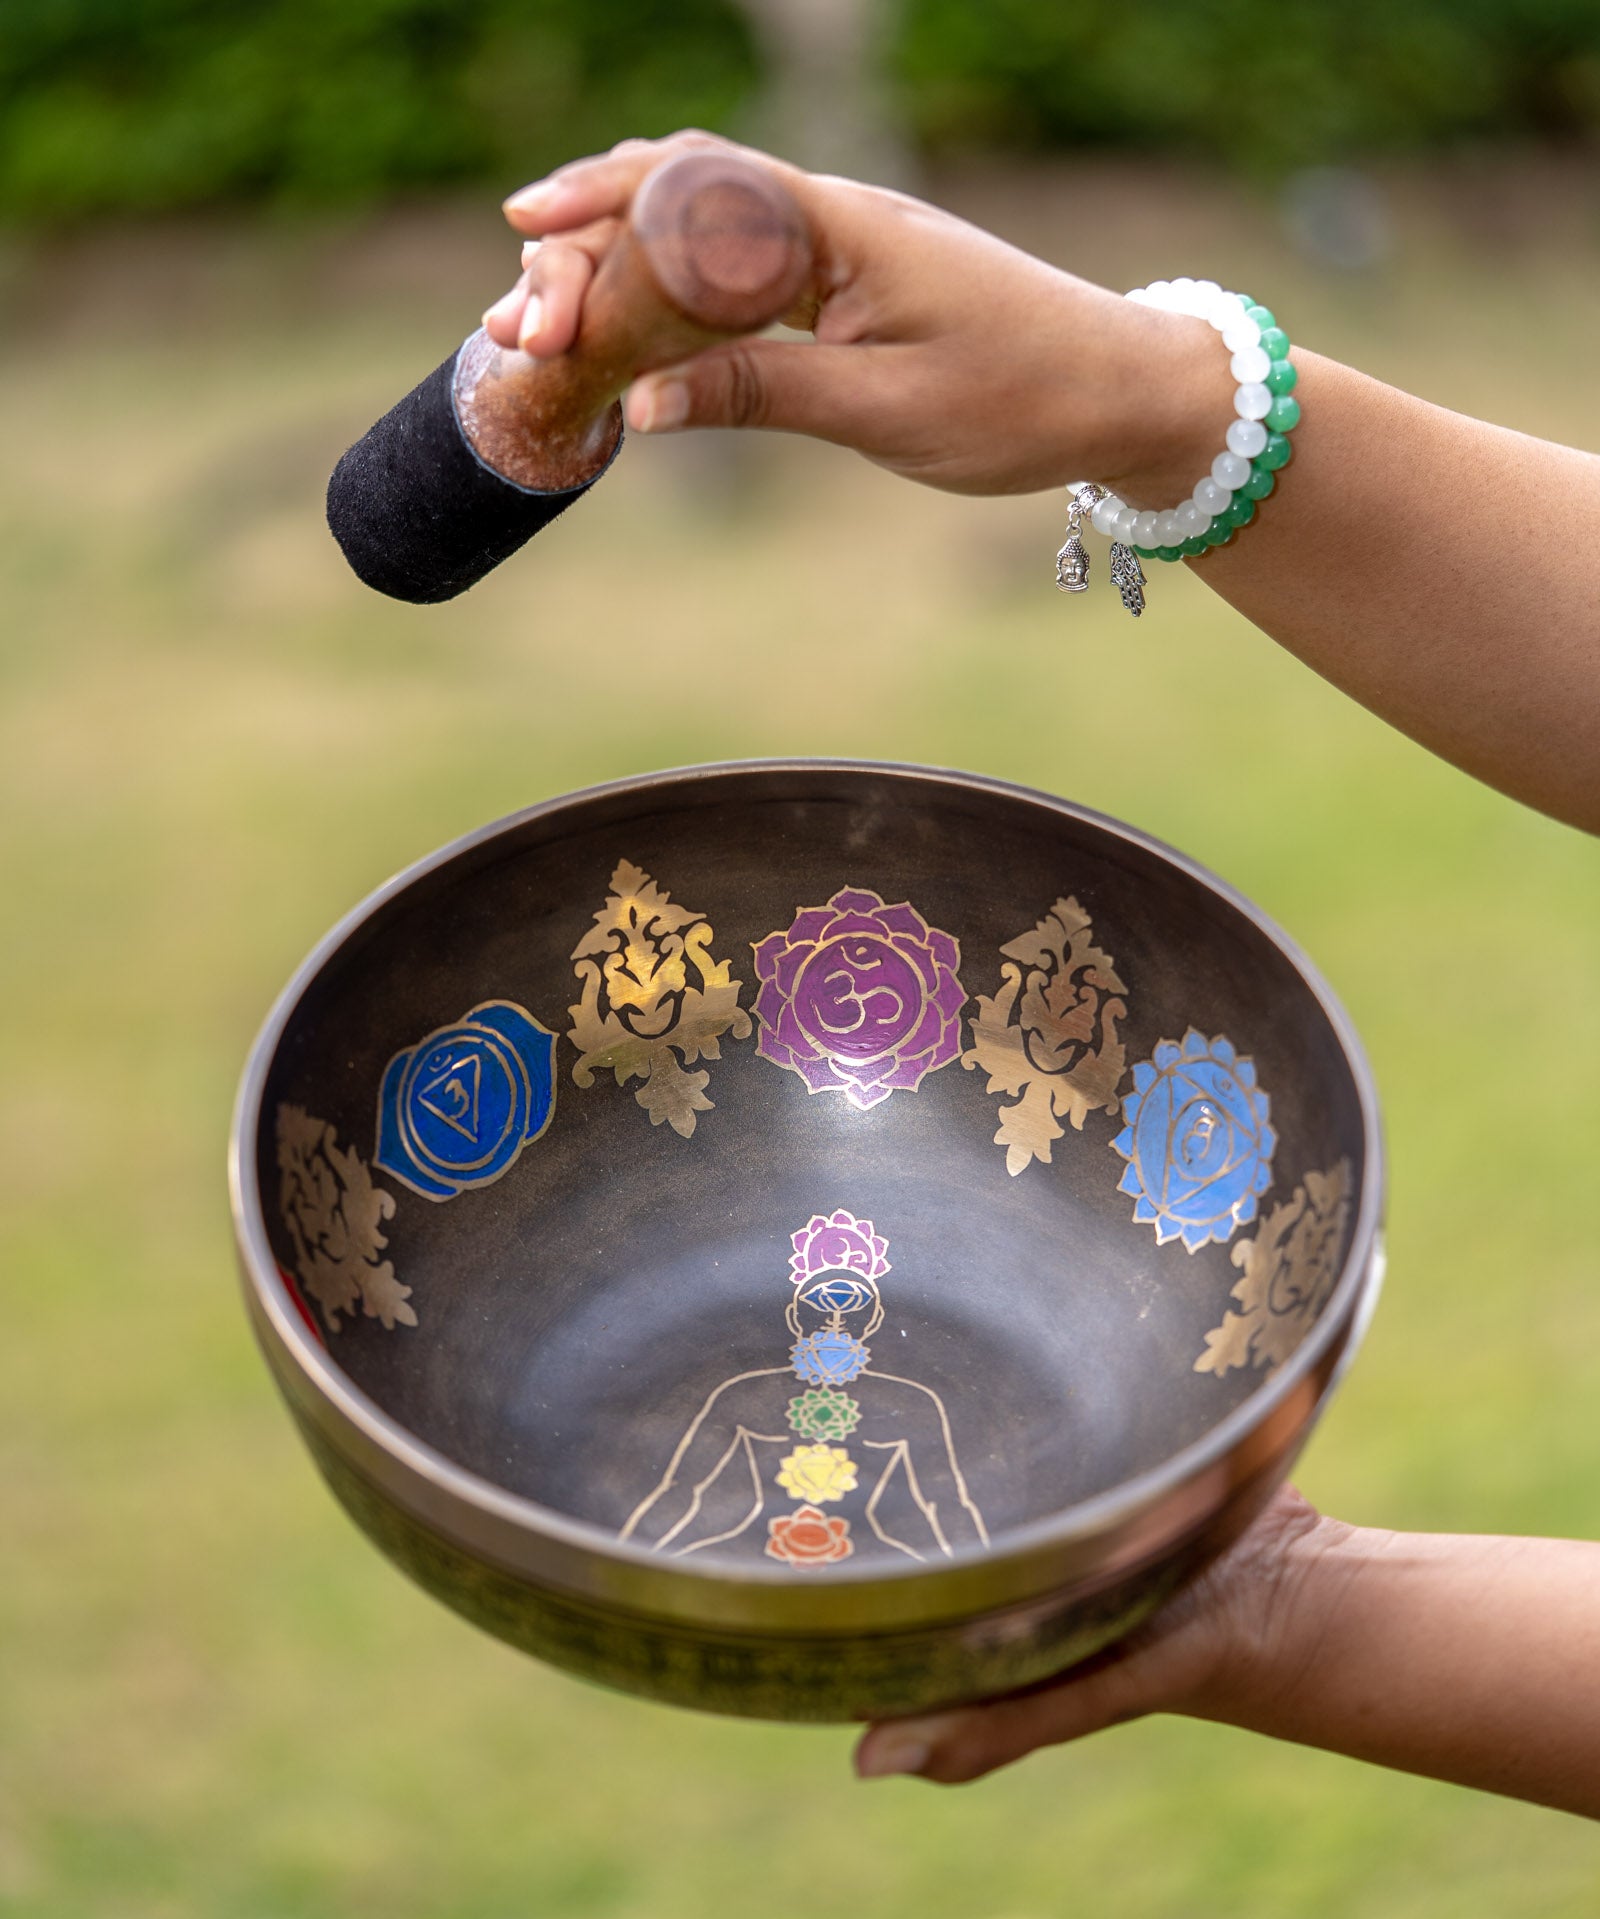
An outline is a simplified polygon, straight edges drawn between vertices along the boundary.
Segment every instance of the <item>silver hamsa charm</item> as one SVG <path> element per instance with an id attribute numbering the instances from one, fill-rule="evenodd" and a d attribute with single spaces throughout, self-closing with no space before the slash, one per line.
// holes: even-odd
<path id="1" fill-rule="evenodd" d="M 1119 590 L 1124 606 L 1135 617 L 1140 617 L 1145 607 L 1144 588 L 1146 582 L 1138 557 L 1128 545 L 1118 540 L 1111 545 L 1111 582 Z"/>

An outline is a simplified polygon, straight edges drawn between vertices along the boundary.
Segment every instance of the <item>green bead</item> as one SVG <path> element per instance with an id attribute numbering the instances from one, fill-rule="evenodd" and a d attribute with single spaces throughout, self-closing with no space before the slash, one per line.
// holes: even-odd
<path id="1" fill-rule="evenodd" d="M 1266 445 L 1253 463 L 1257 467 L 1270 471 L 1280 469 L 1289 462 L 1292 452 L 1291 443 L 1284 434 L 1274 432 L 1269 435 Z"/>
<path id="2" fill-rule="evenodd" d="M 1181 544 L 1180 551 L 1185 557 L 1195 557 L 1205 550 L 1207 542 L 1204 536 L 1196 535 L 1185 539 Z"/>
<path id="3" fill-rule="evenodd" d="M 1133 545 L 1132 551 L 1141 558 L 1149 559 L 1157 556 L 1157 549 L 1150 546 Z"/>
<path id="4" fill-rule="evenodd" d="M 1182 555 L 1182 547 L 1177 545 L 1163 546 L 1156 550 L 1156 557 L 1166 562 L 1176 562 Z"/>
<path id="5" fill-rule="evenodd" d="M 1263 327 L 1259 344 L 1268 354 L 1270 360 L 1275 361 L 1285 359 L 1290 349 L 1290 342 L 1286 333 L 1274 324 Z"/>
<path id="6" fill-rule="evenodd" d="M 1272 394 L 1281 395 L 1289 393 L 1297 383 L 1297 369 L 1288 359 L 1274 360 L 1269 369 L 1265 383 Z"/>
<path id="7" fill-rule="evenodd" d="M 1265 417 L 1264 423 L 1271 433 L 1289 433 L 1300 423 L 1301 409 L 1298 401 L 1288 394 L 1274 398 Z"/>
<path id="8" fill-rule="evenodd" d="M 1250 475 L 1239 491 L 1253 501 L 1260 501 L 1269 496 L 1276 486 L 1275 473 L 1253 464 Z"/>
<path id="9" fill-rule="evenodd" d="M 1205 545 L 1208 549 L 1225 544 L 1233 535 L 1236 523 L 1231 522 L 1226 514 L 1215 521 L 1204 538 Z"/>
<path id="10" fill-rule="evenodd" d="M 1246 303 L 1246 317 L 1254 322 L 1263 331 L 1277 326 L 1275 315 L 1264 305 Z"/>
<path id="11" fill-rule="evenodd" d="M 1239 528 L 1249 524 L 1258 510 L 1256 500 L 1242 489 L 1224 513 L 1221 520 L 1230 528 Z"/>

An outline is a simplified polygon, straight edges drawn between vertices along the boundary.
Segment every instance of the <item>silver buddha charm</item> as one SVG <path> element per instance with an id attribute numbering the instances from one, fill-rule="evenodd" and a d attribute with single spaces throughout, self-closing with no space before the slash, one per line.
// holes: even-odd
<path id="1" fill-rule="evenodd" d="M 1076 593 L 1088 590 L 1089 558 L 1080 535 L 1085 520 L 1108 490 L 1094 482 L 1080 482 L 1069 485 L 1070 502 L 1067 523 L 1067 536 L 1056 557 L 1056 583 L 1059 590 Z M 1143 613 L 1145 578 L 1136 553 L 1124 542 L 1114 541 L 1111 546 L 1111 582 L 1118 590 L 1126 609 L 1136 618 Z"/>
<path id="2" fill-rule="evenodd" d="M 1068 537 L 1057 553 L 1056 583 L 1059 590 L 1070 592 L 1087 591 L 1089 566 L 1087 553 L 1077 531 L 1069 531 Z"/>

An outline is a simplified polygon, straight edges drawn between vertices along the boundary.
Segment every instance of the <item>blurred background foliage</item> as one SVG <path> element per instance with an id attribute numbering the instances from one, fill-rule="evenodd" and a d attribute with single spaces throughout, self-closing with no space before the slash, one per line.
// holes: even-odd
<path id="1" fill-rule="evenodd" d="M 770 29 L 785 9 L 764 0 L 484 0 L 470 9 L 445 0 L 21 0 L 0 7 L 0 219 L 29 225 L 250 202 L 340 206 L 467 181 L 514 181 L 624 136 L 692 124 L 744 132 L 784 47 Z M 1084 146 L 1167 150 L 1260 176 L 1382 152 L 1421 153 L 1466 142 L 1582 143 L 1600 131 L 1600 11 L 1591 0 L 1413 0 L 1405 6 L 1314 0 L 1268 10 L 1241 0 L 1150 0 L 1135 10 L 1079 0 L 1043 7 L 1030 0 L 813 1 L 811 31 L 825 34 L 830 17 L 868 14 L 886 108 L 919 154 L 939 161 L 974 150 L 1037 153 Z"/>

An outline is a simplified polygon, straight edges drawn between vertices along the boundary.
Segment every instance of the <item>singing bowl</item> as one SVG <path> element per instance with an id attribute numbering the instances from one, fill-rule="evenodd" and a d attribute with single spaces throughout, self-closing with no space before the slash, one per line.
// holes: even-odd
<path id="1" fill-rule="evenodd" d="M 711 766 L 625 782 L 539 805 L 428 857 L 360 905 L 312 954 L 272 1011 L 244 1072 L 231 1147 L 232 1198 L 248 1308 L 267 1360 L 322 1474 L 357 1522 L 417 1582 L 490 1632 L 592 1680 L 687 1706 L 792 1720 L 897 1715 L 1038 1683 L 1130 1631 L 1236 1537 L 1280 1484 L 1359 1340 L 1380 1283 L 1383 1168 L 1377 1100 L 1351 1024 L 1301 953 L 1238 894 L 1149 837 L 1061 800 L 978 777 L 907 767 L 816 762 Z"/>

